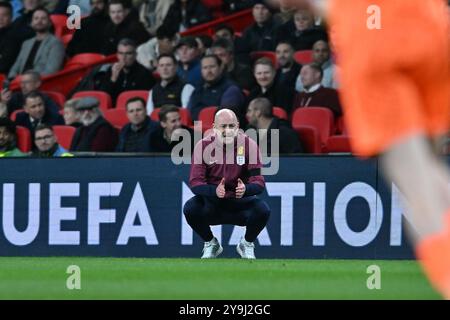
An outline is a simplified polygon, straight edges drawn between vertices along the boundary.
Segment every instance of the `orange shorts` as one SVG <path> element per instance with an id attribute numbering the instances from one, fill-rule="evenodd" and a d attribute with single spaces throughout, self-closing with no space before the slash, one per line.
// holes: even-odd
<path id="1" fill-rule="evenodd" d="M 332 0 L 329 19 L 331 37 L 337 54 L 338 76 L 341 87 L 341 96 L 347 126 L 352 139 L 352 147 L 355 153 L 364 156 L 370 156 L 379 154 L 413 135 L 420 134 L 435 136 L 447 133 L 449 129 L 450 117 L 450 79 L 449 75 L 450 33 L 446 0 Z M 368 29 L 368 23 L 373 23 L 374 9 L 371 5 L 377 5 L 380 10 L 381 29 Z"/>

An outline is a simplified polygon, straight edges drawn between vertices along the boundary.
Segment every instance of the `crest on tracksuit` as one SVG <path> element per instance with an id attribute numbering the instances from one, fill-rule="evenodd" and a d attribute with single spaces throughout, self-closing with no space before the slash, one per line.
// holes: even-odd
<path id="1" fill-rule="evenodd" d="M 241 166 L 245 164 L 245 151 L 244 146 L 239 146 L 238 148 L 236 160 L 236 163 Z"/>

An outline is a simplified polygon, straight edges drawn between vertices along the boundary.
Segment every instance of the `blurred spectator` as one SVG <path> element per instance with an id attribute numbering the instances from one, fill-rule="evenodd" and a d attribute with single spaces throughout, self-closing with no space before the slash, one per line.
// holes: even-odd
<path id="1" fill-rule="evenodd" d="M 299 74 L 301 67 L 294 59 L 294 51 L 292 46 L 288 41 L 283 41 L 277 44 L 276 51 L 276 55 L 278 64 L 278 68 L 275 80 L 278 87 L 284 86 L 288 87 L 293 92 L 294 92 L 296 80 Z"/>
<path id="2" fill-rule="evenodd" d="M 92 11 L 93 1 L 91 0 L 69 0 L 68 6 L 69 5 L 77 5 L 81 10 L 81 15 L 84 16 L 88 16 Z"/>
<path id="3" fill-rule="evenodd" d="M 14 123 L 8 118 L 0 118 L 0 158 L 5 157 L 22 157 L 27 156 L 26 154 L 21 152 L 16 146 L 17 137 L 16 132 L 16 127 Z"/>
<path id="4" fill-rule="evenodd" d="M 40 0 L 23 0 L 23 7 L 19 11 L 19 16 L 14 20 L 13 25 L 14 34 L 16 38 L 20 39 L 20 46 L 22 42 L 35 36 L 35 32 L 31 26 L 32 18 L 34 10 L 40 6 Z"/>
<path id="5" fill-rule="evenodd" d="M 46 95 L 39 91 L 41 84 L 41 78 L 38 72 L 31 70 L 24 73 L 20 78 L 20 91 L 16 92 L 12 92 L 4 89 L 0 94 L 0 104 L 6 104 L 9 115 L 15 111 L 23 108 L 25 101 L 25 96 L 31 92 L 36 91 L 40 92 L 44 100 L 44 104 L 46 108 L 54 113 L 58 113 L 60 107 L 50 98 Z"/>
<path id="6" fill-rule="evenodd" d="M 151 39 L 137 48 L 137 61 L 146 68 L 150 70 L 154 70 L 157 66 L 157 59 L 159 55 L 166 54 L 173 54 L 175 49 L 176 41 L 177 37 L 175 32 L 171 29 L 166 28 L 165 26 L 162 26 L 156 30 L 156 38 Z"/>
<path id="7" fill-rule="evenodd" d="M 85 152 L 110 152 L 114 151 L 118 140 L 118 135 L 116 129 L 108 122 L 104 119 L 99 108 L 99 102 L 96 98 L 87 97 L 81 99 L 77 104 L 77 109 L 80 113 L 80 118 L 82 125 L 76 131 L 73 137 L 70 150 L 72 151 Z"/>
<path id="8" fill-rule="evenodd" d="M 232 27 L 228 25 L 224 24 L 219 24 L 221 25 L 216 26 L 214 30 L 213 41 L 217 40 L 220 38 L 224 38 L 228 40 L 233 42 L 235 39 L 234 31 Z"/>
<path id="9" fill-rule="evenodd" d="M 196 25 L 210 21 L 212 17 L 209 11 L 203 4 L 201 0 L 175 0 L 171 6 L 164 20 L 163 24 L 171 28 L 178 32 L 182 32 Z"/>
<path id="10" fill-rule="evenodd" d="M 159 126 L 157 122 L 151 120 L 146 112 L 145 105 L 145 101 L 141 98 L 138 97 L 129 99 L 126 104 L 127 116 L 130 122 L 122 128 L 119 138 L 119 142 L 116 151 L 119 152 L 151 152 L 150 141 L 150 135 Z"/>
<path id="11" fill-rule="evenodd" d="M 247 100 L 251 101 L 256 98 L 261 97 L 265 97 L 275 106 L 283 108 L 288 114 L 291 112 L 293 98 L 295 91 L 289 87 L 285 86 L 276 87 L 275 80 L 276 71 L 271 60 L 264 57 L 256 60 L 254 67 L 254 75 L 258 86 L 252 89 Z"/>
<path id="12" fill-rule="evenodd" d="M 128 38 L 134 40 L 139 45 L 147 41 L 150 37 L 144 27 L 139 20 L 136 13 L 132 10 L 130 2 L 125 0 L 110 0 L 108 7 L 108 11 L 110 18 L 110 22 L 105 27 L 104 40 L 102 52 L 103 54 L 108 55 L 112 54 L 116 51 L 118 43 L 121 39 Z"/>
<path id="13" fill-rule="evenodd" d="M 288 2 L 281 1 L 280 3 L 279 12 L 274 15 L 274 18 L 282 24 L 286 23 L 292 19 L 293 19 L 294 13 L 295 15 L 296 8 L 295 6 L 291 6 Z"/>
<path id="14" fill-rule="evenodd" d="M 38 92 L 30 92 L 25 98 L 24 111 L 17 113 L 15 123 L 17 125 L 25 127 L 29 129 L 31 134 L 33 135 L 35 129 L 39 124 L 56 125 L 64 125 L 64 119 L 60 114 L 52 112 L 45 107 L 44 102 L 43 96 Z"/>
<path id="15" fill-rule="evenodd" d="M 193 86 L 184 82 L 177 74 L 177 63 L 174 56 L 165 54 L 158 57 L 158 66 L 157 70 L 161 79 L 153 88 L 150 92 L 146 108 L 149 115 L 155 108 L 159 108 L 165 105 L 174 105 L 180 107 L 187 107 L 190 98 L 194 90 Z"/>
<path id="16" fill-rule="evenodd" d="M 18 17 L 20 16 L 20 10 L 23 9 L 23 0 L 9 0 L 10 4 L 12 5 L 13 11 L 13 21 Z M 9 2 L 7 1 L 1 1 L 4 2 Z"/>
<path id="17" fill-rule="evenodd" d="M 73 56 L 82 53 L 99 53 L 103 52 L 102 43 L 99 39 L 102 39 L 106 26 L 110 20 L 107 10 L 107 0 L 89 0 L 92 8 L 90 15 L 81 20 L 81 28 L 76 30 L 71 41 L 69 43 L 66 50 L 67 56 Z"/>
<path id="18" fill-rule="evenodd" d="M 172 150 L 178 143 L 183 142 L 183 139 L 180 139 L 181 135 L 181 129 L 187 130 L 189 134 L 191 146 L 191 150 L 193 150 L 194 142 L 194 133 L 192 129 L 185 126 L 181 124 L 181 118 L 179 112 L 179 107 L 172 105 L 167 105 L 162 107 L 159 113 L 160 125 L 156 130 L 152 132 L 151 137 L 151 151 L 154 152 L 168 153 L 172 152 Z M 179 156 L 183 156 L 182 154 Z"/>
<path id="19" fill-rule="evenodd" d="M 46 75 L 54 73 L 58 71 L 62 68 L 65 52 L 64 46 L 60 39 L 59 39 L 49 32 L 52 25 L 48 11 L 41 8 L 39 8 L 34 11 L 32 18 L 32 27 L 37 36 L 25 41 L 22 46 L 19 54 L 7 77 L 10 78 L 14 78 L 25 71 L 32 69 L 38 72 L 42 75 Z"/>
<path id="20" fill-rule="evenodd" d="M 338 89 L 338 84 L 335 78 L 335 73 L 336 67 L 331 58 L 330 48 L 328 42 L 320 40 L 314 44 L 313 49 L 313 62 L 322 67 L 323 73 L 322 85 L 327 88 L 331 88 Z M 299 93 L 304 89 L 302 84 L 300 75 L 298 75 L 296 83 L 296 89 Z"/>
<path id="21" fill-rule="evenodd" d="M 201 71 L 204 82 L 202 86 L 196 88 L 192 94 L 188 106 L 193 120 L 197 120 L 200 112 L 204 107 L 215 106 L 227 107 L 234 111 L 238 115 L 243 115 L 243 109 L 244 97 L 240 88 L 224 74 L 222 63 L 218 57 L 214 55 L 207 55 L 201 59 Z"/>
<path id="22" fill-rule="evenodd" d="M 174 0 L 145 0 L 141 5 L 139 11 L 139 15 L 141 23 L 142 23 L 151 36 L 155 36 L 158 28 L 163 24 L 164 20 L 168 13 L 171 6 L 174 2 Z"/>
<path id="23" fill-rule="evenodd" d="M 34 143 L 36 148 L 32 154 L 33 156 L 42 157 L 69 157 L 74 156 L 68 152 L 68 151 L 58 144 L 57 138 L 55 135 L 52 127 L 45 124 L 41 124 L 36 127 L 33 138 Z"/>
<path id="24" fill-rule="evenodd" d="M 288 121 L 278 118 L 273 115 L 273 107 L 270 101 L 266 98 L 256 98 L 250 102 L 246 114 L 249 125 L 258 130 L 258 142 L 262 151 L 266 151 L 268 156 L 275 154 L 272 148 L 272 143 L 278 144 L 278 150 L 279 154 L 299 153 L 303 152 L 297 133 L 293 130 Z M 272 141 L 273 132 L 271 130 L 278 130 L 278 141 Z M 266 131 L 259 131 L 260 130 L 268 130 Z"/>
<path id="25" fill-rule="evenodd" d="M 235 36 L 234 30 L 229 25 L 221 24 L 216 27 L 214 32 L 213 39 L 215 41 L 221 38 L 224 38 L 232 42 L 234 49 L 234 57 L 237 62 L 241 64 L 247 65 L 251 65 L 251 59 L 248 53 L 249 52 L 245 52 L 245 45 L 242 44 L 242 40 L 241 36 Z"/>
<path id="26" fill-rule="evenodd" d="M 207 35 L 199 35 L 194 39 L 196 39 L 198 46 L 198 47 L 200 54 L 201 58 L 202 57 L 207 54 L 209 54 L 209 49 L 211 48 L 212 42 L 213 41 L 211 37 Z"/>
<path id="27" fill-rule="evenodd" d="M 247 9 L 252 7 L 256 1 L 254 0 L 223 0 L 223 7 L 225 12 L 228 13 L 234 13 L 242 10 Z"/>
<path id="28" fill-rule="evenodd" d="M 0 73 L 7 74 L 14 62 L 20 50 L 20 40 L 16 36 L 12 27 L 12 5 L 8 2 L 0 2 Z"/>
<path id="29" fill-rule="evenodd" d="M 292 44 L 295 51 L 304 50 L 312 50 L 313 44 L 319 40 L 328 40 L 327 31 L 319 27 L 315 26 L 315 19 L 313 13 L 310 11 L 302 9 L 295 12 L 293 19 L 279 27 L 276 33 L 277 42 L 283 40 L 287 40 Z"/>
<path id="30" fill-rule="evenodd" d="M 298 108 L 312 106 L 329 108 L 334 113 L 335 117 L 341 116 L 342 112 L 337 90 L 330 88 L 326 88 L 321 84 L 323 75 L 323 71 L 319 65 L 312 63 L 313 64 L 304 65 L 301 70 L 300 75 L 304 90 L 301 92 L 296 94 L 294 101 L 294 108 Z"/>
<path id="31" fill-rule="evenodd" d="M 198 48 L 198 44 L 194 37 L 189 36 L 187 37 L 181 38 L 176 48 L 176 53 L 179 59 L 179 65 L 177 70 L 177 74 L 179 75 L 182 80 L 196 87 L 200 86 L 202 83 L 201 71 L 200 62 L 200 54 Z"/>
<path id="32" fill-rule="evenodd" d="M 211 48 L 211 53 L 219 57 L 224 65 L 224 69 L 228 77 L 236 83 L 242 89 L 251 90 L 256 84 L 251 68 L 244 64 L 239 63 L 235 60 L 233 43 L 229 40 L 224 38 L 220 38 L 214 42 Z"/>
<path id="33" fill-rule="evenodd" d="M 78 104 L 79 99 L 70 99 L 65 102 L 63 112 L 64 112 L 63 117 L 64 117 L 65 125 L 70 126 L 77 128 L 81 126 L 80 117 L 80 115 L 76 108 L 77 102 Z"/>
<path id="34" fill-rule="evenodd" d="M 118 62 L 114 63 L 110 69 L 106 74 L 100 84 L 98 90 L 104 91 L 110 94 L 114 104 L 119 94 L 125 91 L 134 90 L 150 90 L 156 82 L 153 76 L 146 68 L 137 62 L 136 57 L 137 56 L 136 49 L 136 45 L 134 41 L 130 39 L 122 39 L 117 46 L 117 52 Z"/>
<path id="35" fill-rule="evenodd" d="M 255 22 L 243 32 L 242 39 L 243 50 L 247 52 L 260 51 L 273 51 L 275 47 L 275 32 L 279 24 L 273 17 L 273 8 L 264 1 L 256 1 L 253 7 L 253 15 Z"/>

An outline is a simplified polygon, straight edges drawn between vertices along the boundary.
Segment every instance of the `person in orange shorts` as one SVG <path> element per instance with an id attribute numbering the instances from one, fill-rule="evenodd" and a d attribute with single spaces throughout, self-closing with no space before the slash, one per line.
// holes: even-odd
<path id="1" fill-rule="evenodd" d="M 278 0 L 299 5 L 311 4 L 327 18 L 331 37 L 337 56 L 341 97 L 347 126 L 352 139 L 351 144 L 355 154 L 365 157 L 379 155 L 384 175 L 396 184 L 404 196 L 408 209 L 407 214 L 412 226 L 407 232 L 413 242 L 418 260 L 433 285 L 445 298 L 450 299 L 450 176 L 448 168 L 438 155 L 436 147 L 439 138 L 448 134 L 450 121 L 450 46 L 449 9 L 445 0 L 315 0 Z"/>

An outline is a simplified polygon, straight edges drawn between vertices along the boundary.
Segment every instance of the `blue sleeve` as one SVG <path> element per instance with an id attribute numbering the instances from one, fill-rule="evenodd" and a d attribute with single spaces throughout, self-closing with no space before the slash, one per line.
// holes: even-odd
<path id="1" fill-rule="evenodd" d="M 212 197 L 216 196 L 216 190 L 217 186 L 215 185 L 205 184 L 203 185 L 199 185 L 191 188 L 191 191 L 196 195 L 207 196 Z"/>
<path id="2" fill-rule="evenodd" d="M 246 190 L 244 196 L 251 196 L 256 195 L 262 193 L 264 189 L 261 185 L 253 183 L 252 183 L 244 185 L 246 186 Z"/>

